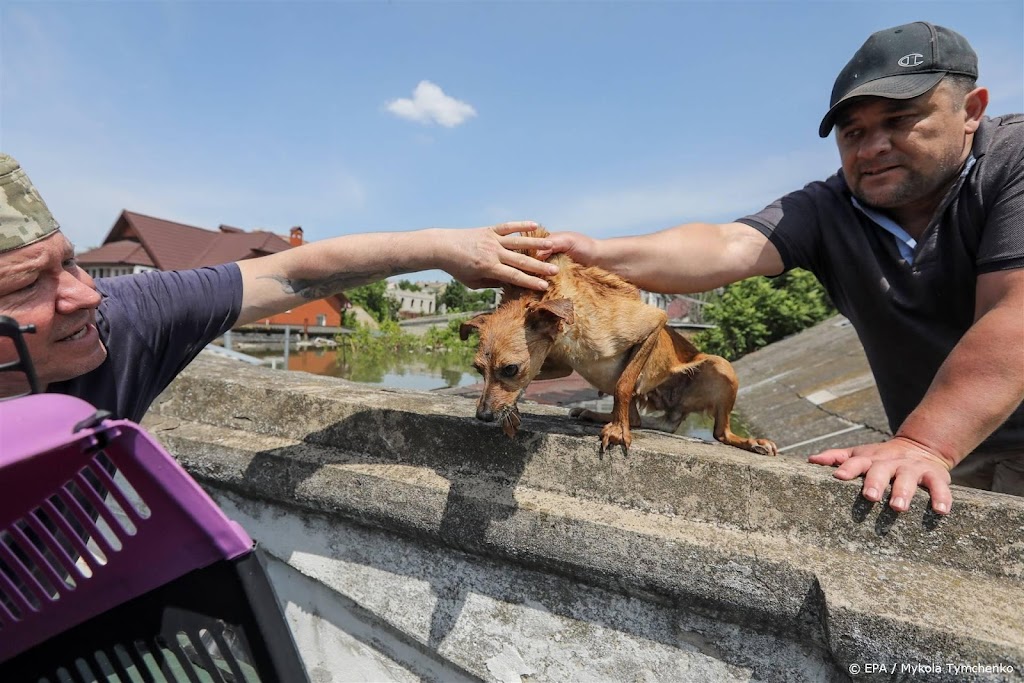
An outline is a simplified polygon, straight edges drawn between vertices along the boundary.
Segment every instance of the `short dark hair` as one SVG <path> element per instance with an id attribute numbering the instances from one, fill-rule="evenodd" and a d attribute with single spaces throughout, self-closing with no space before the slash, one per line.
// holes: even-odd
<path id="1" fill-rule="evenodd" d="M 950 73 L 943 77 L 942 82 L 947 84 L 955 96 L 958 111 L 963 105 L 963 101 L 967 94 L 974 90 L 977 86 L 977 78 L 963 74 L 954 74 Z"/>

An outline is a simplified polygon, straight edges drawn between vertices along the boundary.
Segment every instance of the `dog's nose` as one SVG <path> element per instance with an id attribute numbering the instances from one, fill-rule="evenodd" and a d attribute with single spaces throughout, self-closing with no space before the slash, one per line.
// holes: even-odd
<path id="1" fill-rule="evenodd" d="M 476 413 L 477 419 L 486 422 L 490 422 L 494 421 L 495 417 L 493 412 L 489 408 L 483 407 L 478 407 Z"/>

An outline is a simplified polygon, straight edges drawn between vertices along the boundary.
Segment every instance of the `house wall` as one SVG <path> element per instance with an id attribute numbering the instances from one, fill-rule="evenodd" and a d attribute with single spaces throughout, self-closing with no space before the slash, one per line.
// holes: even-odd
<path id="1" fill-rule="evenodd" d="M 97 265 L 88 265 L 83 267 L 87 274 L 94 278 L 107 277 L 135 274 L 158 270 L 153 267 L 138 265 L 110 264 L 99 264 Z"/>
<path id="2" fill-rule="evenodd" d="M 436 306 L 436 296 L 434 292 L 430 291 L 413 291 L 401 289 L 397 287 L 389 288 L 389 294 L 399 302 L 399 313 L 415 315 L 434 315 Z"/>
<path id="3" fill-rule="evenodd" d="M 341 326 L 341 313 L 335 310 L 325 299 L 321 299 L 303 304 L 283 313 L 259 320 L 253 325 L 266 324 L 274 324 L 304 326 Z"/>

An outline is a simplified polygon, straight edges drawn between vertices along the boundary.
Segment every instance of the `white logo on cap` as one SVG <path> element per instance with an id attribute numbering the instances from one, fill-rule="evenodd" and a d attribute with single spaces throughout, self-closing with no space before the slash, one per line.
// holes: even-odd
<path id="1" fill-rule="evenodd" d="M 902 57 L 898 61 L 898 65 L 902 67 L 912 67 L 921 65 L 924 60 L 923 55 L 919 53 L 912 53 Z"/>

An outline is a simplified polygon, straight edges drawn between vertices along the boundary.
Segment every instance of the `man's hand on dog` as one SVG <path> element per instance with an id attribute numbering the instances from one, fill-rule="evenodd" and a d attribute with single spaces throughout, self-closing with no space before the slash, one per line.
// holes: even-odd
<path id="1" fill-rule="evenodd" d="M 538 258 L 545 259 L 556 253 L 565 253 L 575 262 L 586 265 L 595 265 L 597 240 L 581 233 L 565 231 L 550 234 L 548 241 L 550 246 L 539 251 Z"/>
<path id="2" fill-rule="evenodd" d="M 880 501 L 887 486 L 892 482 L 892 488 L 889 505 L 894 511 L 903 512 L 909 509 L 910 503 L 919 485 L 929 490 L 932 510 L 938 514 L 947 515 L 951 509 L 952 497 L 949 486 L 951 464 L 942 457 L 912 440 L 898 436 L 886 442 L 839 449 L 831 449 L 810 457 L 809 462 L 822 465 L 839 466 L 834 475 L 837 479 L 848 480 L 864 475 L 862 494 L 865 499 L 874 502 Z"/>
<path id="3" fill-rule="evenodd" d="M 526 288 L 543 291 L 548 285 L 547 281 L 534 275 L 546 276 L 557 273 L 557 267 L 515 251 L 523 249 L 550 250 L 553 244 L 548 239 L 523 236 L 516 233 L 529 232 L 541 226 L 533 221 L 516 221 L 486 227 L 448 231 L 439 247 L 451 251 L 440 255 L 446 271 L 469 288 L 495 287 L 507 283 Z"/>

